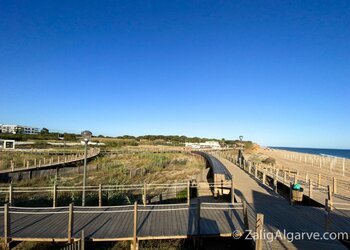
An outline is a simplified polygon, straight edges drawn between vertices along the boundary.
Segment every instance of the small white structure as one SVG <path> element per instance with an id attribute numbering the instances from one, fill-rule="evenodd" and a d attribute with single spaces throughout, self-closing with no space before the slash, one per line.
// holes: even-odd
<path id="1" fill-rule="evenodd" d="M 83 145 L 86 143 L 83 141 L 79 142 L 81 143 L 77 142 L 64 142 L 66 143 L 62 142 L 47 142 L 47 144 L 57 146 L 65 146 L 63 145 L 70 146 L 76 146 Z M 88 144 L 89 145 L 94 145 L 101 146 L 105 145 L 105 143 L 97 142 L 93 142 L 89 141 Z"/>
<path id="2" fill-rule="evenodd" d="M 106 144 L 105 143 L 97 142 L 88 141 L 88 145 L 102 146 Z M 83 145 L 86 143 L 83 141 L 81 141 L 80 144 Z"/>
<path id="3" fill-rule="evenodd" d="M 0 150 L 3 149 L 15 149 L 15 140 L 6 140 L 0 139 Z"/>
<path id="4" fill-rule="evenodd" d="M 207 141 L 203 143 L 185 143 L 185 147 L 190 147 L 194 149 L 208 148 L 215 149 L 219 149 L 221 148 L 221 144 L 220 146 L 219 142 L 215 141 Z"/>

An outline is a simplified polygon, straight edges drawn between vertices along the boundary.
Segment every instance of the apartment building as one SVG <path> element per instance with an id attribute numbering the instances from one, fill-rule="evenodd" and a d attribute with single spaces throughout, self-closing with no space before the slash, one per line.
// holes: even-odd
<path id="1" fill-rule="evenodd" d="M 37 134 L 41 131 L 39 130 L 41 129 L 32 127 L 20 125 L 16 125 L 0 124 L 0 132 L 6 134 L 20 134 L 18 133 L 27 134 Z"/>
<path id="2" fill-rule="evenodd" d="M 219 142 L 215 141 L 207 141 L 203 143 L 187 143 L 186 141 L 185 146 L 186 147 L 190 147 L 194 149 L 207 148 L 215 149 L 219 149 L 221 148 L 221 144 L 220 146 Z"/>

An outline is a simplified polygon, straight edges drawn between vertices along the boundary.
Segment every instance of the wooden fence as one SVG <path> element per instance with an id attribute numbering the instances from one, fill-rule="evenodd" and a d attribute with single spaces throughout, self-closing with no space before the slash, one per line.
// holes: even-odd
<path id="1" fill-rule="evenodd" d="M 231 194 L 231 200 L 234 200 L 234 186 L 233 181 L 222 181 L 215 183 L 202 182 L 205 183 L 193 181 L 163 184 L 149 183 L 125 185 L 115 185 L 103 184 L 92 186 L 85 186 L 85 192 L 94 194 L 98 196 L 98 205 L 103 207 L 103 195 L 111 192 L 122 193 L 130 193 L 140 196 L 143 204 L 158 202 L 162 202 L 163 200 L 176 199 L 181 193 L 181 197 L 185 198 L 189 202 L 191 198 L 191 192 L 195 197 L 203 187 L 208 188 L 208 187 L 214 192 L 215 191 L 221 195 L 227 195 Z M 10 184 L 6 187 L 0 187 L 0 193 L 6 196 L 4 202 L 14 205 L 16 202 L 16 195 L 22 196 L 29 195 L 31 196 L 47 194 L 48 199 L 52 201 L 52 207 L 58 207 L 59 196 L 64 193 L 82 193 L 83 189 L 83 186 L 61 186 L 55 185 L 48 187 L 41 186 L 35 187 L 21 187 Z"/>
<path id="2" fill-rule="evenodd" d="M 254 178 L 261 181 L 263 184 L 272 187 L 277 192 L 278 183 L 281 183 L 288 187 L 290 186 L 290 183 L 300 183 L 304 188 L 304 193 L 308 195 L 310 199 L 313 199 L 322 204 L 324 203 L 324 199 L 328 194 L 329 190 L 328 185 L 331 189 L 331 194 L 336 197 L 347 199 L 350 199 L 350 198 L 345 191 L 350 191 L 350 182 L 339 180 L 334 176 L 331 178 L 317 173 L 317 181 L 311 179 L 308 173 L 302 176 L 296 171 L 292 171 L 288 169 L 280 169 L 270 165 L 263 164 L 259 164 L 246 160 L 240 161 L 232 155 L 226 152 L 218 151 L 214 151 L 213 154 L 224 158 L 236 164 Z"/>

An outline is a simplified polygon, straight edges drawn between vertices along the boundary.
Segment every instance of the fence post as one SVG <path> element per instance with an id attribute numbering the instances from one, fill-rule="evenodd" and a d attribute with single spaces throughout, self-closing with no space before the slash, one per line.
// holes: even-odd
<path id="1" fill-rule="evenodd" d="M 332 188 L 329 184 L 328 187 L 328 198 L 329 210 L 333 210 L 333 193 Z"/>
<path id="2" fill-rule="evenodd" d="M 11 169 L 13 172 L 15 168 L 14 163 L 11 159 Z"/>
<path id="3" fill-rule="evenodd" d="M 175 183 L 174 191 L 175 193 L 175 198 L 177 198 L 177 185 L 179 184 Z"/>
<path id="4" fill-rule="evenodd" d="M 312 194 L 313 190 L 312 180 L 310 178 L 309 181 L 309 198 L 312 198 Z"/>
<path id="5" fill-rule="evenodd" d="M 83 229 L 81 232 L 81 241 L 80 250 L 85 250 L 85 234 Z"/>
<path id="6" fill-rule="evenodd" d="M 263 174 L 262 183 L 265 184 L 266 180 L 266 175 L 265 170 L 263 170 Z"/>
<path id="7" fill-rule="evenodd" d="M 254 177 L 257 179 L 258 177 L 258 172 L 257 165 L 255 165 Z"/>
<path id="8" fill-rule="evenodd" d="M 98 196 L 99 198 L 99 207 L 102 207 L 102 186 L 103 185 L 99 184 Z"/>
<path id="9" fill-rule="evenodd" d="M 223 180 L 221 178 L 221 195 L 225 194 L 224 193 Z"/>
<path id="10" fill-rule="evenodd" d="M 11 205 L 13 205 L 13 188 L 12 184 L 9 184 L 8 199 L 8 203 Z"/>
<path id="11" fill-rule="evenodd" d="M 73 203 L 70 203 L 69 207 L 69 211 L 68 226 L 68 242 L 71 243 L 72 241 L 73 225 L 74 220 L 73 215 L 74 211 L 73 210 Z"/>
<path id="12" fill-rule="evenodd" d="M 329 207 L 329 200 L 327 199 L 325 199 L 325 224 L 324 228 L 325 226 L 324 230 L 327 232 L 331 231 L 330 230 L 330 225 L 331 221 L 330 214 L 331 213 Z"/>
<path id="13" fill-rule="evenodd" d="M 318 188 L 320 188 L 321 184 L 321 174 L 318 174 Z"/>
<path id="14" fill-rule="evenodd" d="M 286 183 L 287 179 L 287 174 L 286 170 L 284 170 L 283 175 L 283 182 Z"/>
<path id="15" fill-rule="evenodd" d="M 137 213 L 138 215 L 137 207 L 138 209 L 137 201 L 135 201 L 134 204 L 134 216 L 133 220 L 134 218 L 133 229 L 133 239 L 131 247 L 132 250 L 136 250 L 138 249 L 137 232 Z"/>
<path id="16" fill-rule="evenodd" d="M 232 177 L 231 182 L 231 203 L 233 204 L 235 202 L 234 197 L 234 182 Z"/>
<path id="17" fill-rule="evenodd" d="M 54 209 L 57 205 L 57 184 L 55 183 L 53 187 L 53 207 Z"/>
<path id="18" fill-rule="evenodd" d="M 143 192 L 143 197 L 142 198 L 144 207 L 146 204 L 147 200 L 146 195 L 147 197 L 147 189 L 146 191 L 147 187 L 147 185 L 148 184 L 144 183 Z"/>
<path id="19" fill-rule="evenodd" d="M 218 175 L 214 174 L 214 185 L 213 183 L 214 191 L 214 197 L 216 198 L 218 194 L 217 185 L 217 176 Z"/>
<path id="20" fill-rule="evenodd" d="M 9 239 L 10 233 L 10 223 L 11 225 L 9 210 L 9 205 L 10 204 L 6 203 L 4 205 L 4 237 L 5 245 L 7 245 L 10 241 L 10 237 Z"/>
<path id="21" fill-rule="evenodd" d="M 293 198 L 292 189 L 293 185 L 291 181 L 290 183 L 290 190 L 289 194 L 290 198 L 289 196 L 290 200 L 290 205 L 293 205 Z"/>
<path id="22" fill-rule="evenodd" d="M 255 250 L 262 250 L 263 244 L 262 234 L 264 225 L 264 215 L 259 213 L 258 212 L 256 219 L 256 230 L 257 236 L 255 244 Z"/>
<path id="23" fill-rule="evenodd" d="M 197 212 L 196 216 L 197 215 L 196 226 L 196 230 L 198 237 L 200 234 L 200 219 L 201 215 L 200 214 L 200 210 L 201 202 L 199 198 L 197 200 Z"/>
<path id="24" fill-rule="evenodd" d="M 276 172 L 274 176 L 273 185 L 274 185 L 274 189 L 275 193 L 278 193 L 278 187 L 277 189 L 278 183 L 278 179 L 277 178 L 278 172 Z"/>
<path id="25" fill-rule="evenodd" d="M 248 214 L 246 202 L 245 200 L 242 201 L 243 209 L 243 213 L 244 223 L 247 231 L 248 229 L 249 231 L 249 225 Z"/>
<path id="26" fill-rule="evenodd" d="M 298 178 L 297 177 L 297 173 L 295 173 L 294 176 L 294 184 L 297 184 Z"/>
<path id="27" fill-rule="evenodd" d="M 187 184 L 187 203 L 189 207 L 190 205 L 190 181 L 188 181 Z"/>
<path id="28" fill-rule="evenodd" d="M 336 177 L 333 177 L 333 194 L 336 194 L 337 192 L 337 184 Z"/>

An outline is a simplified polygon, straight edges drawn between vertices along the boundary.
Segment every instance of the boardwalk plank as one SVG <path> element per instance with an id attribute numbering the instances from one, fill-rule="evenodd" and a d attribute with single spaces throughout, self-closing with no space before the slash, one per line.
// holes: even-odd
<path id="1" fill-rule="evenodd" d="M 270 188 L 256 181 L 240 168 L 234 164 L 225 159 L 218 157 L 218 158 L 227 168 L 233 176 L 235 183 L 235 194 L 239 199 L 248 201 L 249 224 L 254 225 L 255 221 L 254 217 L 256 213 L 263 213 L 265 218 L 265 230 L 268 232 L 276 232 L 277 229 L 286 229 L 287 232 L 301 232 L 305 231 L 324 233 L 324 228 L 318 223 L 313 223 L 314 220 L 308 219 L 306 215 L 311 216 L 318 213 L 319 208 L 308 207 L 308 210 L 300 206 L 290 206 L 289 204 L 284 198 L 277 194 Z M 317 249 L 325 249 L 325 245 L 329 249 L 347 249 L 339 241 L 333 240 L 324 241 L 308 240 L 297 240 L 291 243 L 286 240 L 276 240 L 269 244 L 274 249 L 286 248 L 291 249 L 310 249 L 310 247 Z"/>

